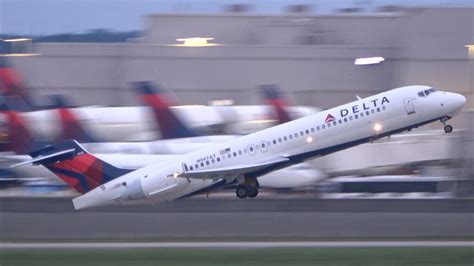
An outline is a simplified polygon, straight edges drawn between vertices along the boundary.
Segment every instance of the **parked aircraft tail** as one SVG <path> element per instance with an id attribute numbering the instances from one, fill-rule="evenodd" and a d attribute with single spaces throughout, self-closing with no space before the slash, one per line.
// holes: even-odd
<path id="1" fill-rule="evenodd" d="M 263 95 L 268 104 L 274 107 L 275 112 L 277 116 L 278 124 L 282 124 L 288 122 L 292 120 L 286 109 L 287 106 L 284 100 L 281 95 L 280 90 L 277 85 L 271 84 L 267 84 L 265 85 L 261 85 L 260 88 Z"/>
<path id="2" fill-rule="evenodd" d="M 15 70 L 9 63 L 5 57 L 0 57 L 0 95 L 5 96 L 17 96 L 11 99 L 17 101 L 17 103 L 21 103 L 21 111 L 25 111 L 29 110 L 35 105 L 27 93 L 20 76 Z"/>
<path id="3" fill-rule="evenodd" d="M 70 139 L 74 139 L 79 142 L 89 143 L 98 142 L 96 138 L 82 126 L 80 122 L 74 111 L 70 109 L 71 105 L 67 101 L 62 95 L 51 95 L 54 107 L 58 111 L 61 123 L 61 132 L 56 140 L 57 142 L 61 142 Z"/>
<path id="4" fill-rule="evenodd" d="M 158 86 L 154 85 L 150 82 L 146 81 L 132 83 L 138 92 L 141 100 L 147 105 L 152 108 L 155 121 L 159 127 L 163 139 L 170 139 L 192 137 L 200 136 L 198 134 L 184 124 L 176 115 L 173 111 L 169 102 Z"/>
<path id="5" fill-rule="evenodd" d="M 25 154 L 30 151 L 34 149 L 42 146 L 46 144 L 46 143 L 37 139 L 30 131 L 27 126 L 27 124 L 23 117 L 15 110 L 8 105 L 7 103 L 11 97 L 6 97 L 0 104 L 0 114 L 2 114 L 5 120 L 4 121 L 5 123 L 3 129 L 6 137 L 6 141 L 4 145 L 1 145 L 2 151 L 12 151 L 18 154 Z"/>

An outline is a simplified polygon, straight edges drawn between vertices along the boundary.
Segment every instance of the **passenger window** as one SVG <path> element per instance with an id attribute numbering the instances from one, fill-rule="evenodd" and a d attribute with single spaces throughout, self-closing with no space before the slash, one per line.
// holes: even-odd
<path id="1" fill-rule="evenodd" d="M 189 167 L 191 172 L 193 170 L 193 166 L 192 166 Z"/>
<path id="2" fill-rule="evenodd" d="M 366 111 L 366 112 L 367 117 L 370 113 L 369 111 Z"/>
<path id="3" fill-rule="evenodd" d="M 278 138 L 278 142 L 281 143 L 282 142 L 282 138 Z"/>
<path id="4" fill-rule="evenodd" d="M 195 164 L 195 168 L 198 169 L 199 168 L 198 164 Z"/>
<path id="5" fill-rule="evenodd" d="M 348 119 L 346 118 L 344 118 L 344 122 L 348 122 Z"/>
<path id="6" fill-rule="evenodd" d="M 372 114 L 376 112 L 375 111 L 373 108 L 371 111 Z"/>
<path id="7" fill-rule="evenodd" d="M 329 129 L 331 127 L 331 123 L 328 123 L 327 126 Z M 324 128 L 324 125 L 323 126 Z"/>
<path id="8" fill-rule="evenodd" d="M 221 162 L 219 161 L 221 160 L 219 156 L 217 159 L 217 162 Z"/>
<path id="9" fill-rule="evenodd" d="M 333 123 L 333 126 L 336 126 L 337 124 L 337 122 L 335 120 Z"/>
<path id="10" fill-rule="evenodd" d="M 320 130 L 320 126 L 317 126 L 317 131 L 319 131 Z"/>
<path id="11" fill-rule="evenodd" d="M 209 161 L 206 161 L 206 165 L 209 165 L 210 164 Z"/>
<path id="12" fill-rule="evenodd" d="M 313 128 L 311 128 L 311 132 L 314 133 L 315 131 L 315 129 Z"/>
<path id="13" fill-rule="evenodd" d="M 204 163 L 202 161 L 201 163 L 201 167 L 204 167 Z"/>
<path id="14" fill-rule="evenodd" d="M 297 138 L 298 137 L 298 133 L 294 133 L 294 137 Z"/>
<path id="15" fill-rule="evenodd" d="M 309 130 L 306 130 L 305 133 L 308 134 L 309 134 Z"/>
<path id="16" fill-rule="evenodd" d="M 351 120 L 352 122 L 353 118 L 352 115 L 351 117 L 350 115 L 349 120 Z"/>
<path id="17" fill-rule="evenodd" d="M 284 136 L 284 141 L 287 141 L 287 136 Z"/>
<path id="18" fill-rule="evenodd" d="M 293 139 L 293 135 L 289 135 L 289 139 L 292 140 Z"/>
<path id="19" fill-rule="evenodd" d="M 215 161 L 214 158 L 213 160 L 212 158 L 211 163 L 213 163 L 214 165 Z"/>
<path id="20" fill-rule="evenodd" d="M 381 110 L 378 106 L 377 111 L 378 112 L 382 111 Z"/>
<path id="21" fill-rule="evenodd" d="M 230 159 L 231 158 L 231 154 L 228 154 L 228 158 Z"/>
<path id="22" fill-rule="evenodd" d="M 322 125 L 322 129 L 325 129 L 327 127 L 324 125 Z"/>
<path id="23" fill-rule="evenodd" d="M 356 114 L 354 115 L 355 119 L 358 119 L 358 115 Z"/>
<path id="24" fill-rule="evenodd" d="M 360 117 L 364 117 L 364 113 L 362 111 L 360 114 Z"/>
<path id="25" fill-rule="evenodd" d="M 338 122 L 340 124 L 342 124 L 342 120 L 339 119 Z"/>
<path id="26" fill-rule="evenodd" d="M 274 145 L 275 144 L 278 142 L 275 140 L 272 141 Z"/>
<path id="27" fill-rule="evenodd" d="M 233 152 L 233 156 L 236 157 L 237 155 L 237 153 L 235 152 Z"/>
<path id="28" fill-rule="evenodd" d="M 238 152 L 239 155 L 242 155 L 242 151 L 240 149 Z"/>
<path id="29" fill-rule="evenodd" d="M 386 106 L 382 106 L 382 109 L 385 110 L 386 110 Z"/>

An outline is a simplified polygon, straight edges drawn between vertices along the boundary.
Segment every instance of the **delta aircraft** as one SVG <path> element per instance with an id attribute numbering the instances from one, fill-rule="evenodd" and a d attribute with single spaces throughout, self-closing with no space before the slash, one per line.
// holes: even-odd
<path id="1" fill-rule="evenodd" d="M 169 139 L 149 142 L 111 143 L 95 142 L 96 138 L 84 129 L 72 112 L 65 107 L 64 100 L 60 97 L 55 97 L 56 106 L 61 118 L 62 134 L 55 141 L 61 141 L 65 138 L 74 138 L 85 142 L 85 147 L 91 147 L 97 152 L 96 156 L 112 165 L 129 170 L 141 168 L 165 160 L 170 160 L 177 157 L 169 154 L 156 154 L 162 152 L 189 152 L 201 147 L 212 145 L 216 142 L 234 138 L 238 136 L 200 136 L 185 125 L 170 109 L 163 97 L 158 97 L 151 88 L 149 83 L 139 83 L 140 86 L 144 85 L 143 98 L 148 100 L 153 108 L 158 125 L 162 128 L 168 126 L 167 130 L 162 130 Z M 7 117 L 7 135 L 11 138 L 1 150 L 13 151 L 18 155 L 3 155 L 0 159 L 0 163 L 16 162 L 28 159 L 23 154 L 48 142 L 36 139 L 27 126 L 25 120 L 17 113 L 4 105 L 0 112 Z M 261 186 L 265 188 L 276 189 L 290 189 L 314 185 L 319 181 L 324 179 L 326 175 L 307 164 L 302 164 L 277 171 L 259 178 Z M 20 177 L 19 181 L 26 181 L 32 178 L 51 180 L 54 176 L 51 172 L 42 167 L 31 166 L 13 169 L 13 173 Z M 275 107 L 282 123 L 291 117 L 285 112 L 285 106 L 279 105 Z M 140 152 L 147 155 L 139 155 Z"/>
<path id="2" fill-rule="evenodd" d="M 441 91 L 425 86 L 408 86 L 384 92 L 296 120 L 182 155 L 172 160 L 168 160 L 133 171 L 124 170 L 110 165 L 96 158 L 73 140 L 42 148 L 29 154 L 33 158 L 18 165 L 31 163 L 43 165 L 75 189 L 84 194 L 73 199 L 74 209 L 79 209 L 112 204 L 120 205 L 137 203 L 170 201 L 204 192 L 234 182 L 238 183 L 236 194 L 238 198 L 252 197 L 258 194 L 259 186 L 257 178 L 267 173 L 377 139 L 437 121 L 444 123 L 459 112 L 466 102 L 466 98 L 459 94 Z M 445 124 L 445 131 L 450 132 L 452 127 Z"/>

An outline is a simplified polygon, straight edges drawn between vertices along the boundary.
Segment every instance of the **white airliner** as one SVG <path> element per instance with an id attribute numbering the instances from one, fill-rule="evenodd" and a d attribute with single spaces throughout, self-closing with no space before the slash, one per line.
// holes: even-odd
<path id="1" fill-rule="evenodd" d="M 75 141 L 68 141 L 55 145 L 45 147 L 29 154 L 33 159 L 20 164 L 31 163 L 42 164 L 84 195 L 73 198 L 74 209 L 79 209 L 112 204 L 126 204 L 170 201 L 199 193 L 234 182 L 239 183 L 235 193 L 239 198 L 254 197 L 258 194 L 259 185 L 256 178 L 273 171 L 314 158 L 355 146 L 375 139 L 387 136 L 437 121 L 444 123 L 458 113 L 466 101 L 465 97 L 459 94 L 440 91 L 424 86 L 409 86 L 391 90 L 309 116 L 209 147 L 185 154 L 169 161 L 165 161 L 133 171 L 129 171 L 111 166 L 88 153 Z M 444 130 L 449 133 L 453 127 L 446 125 Z"/>
<path id="2" fill-rule="evenodd" d="M 166 121 L 167 125 L 175 130 L 167 130 L 167 137 L 173 137 L 173 131 L 179 130 L 182 138 L 147 142 L 111 143 L 104 143 L 98 142 L 85 144 L 87 149 L 92 148 L 98 158 L 118 167 L 129 170 L 134 170 L 166 160 L 175 159 L 173 155 L 158 154 L 162 152 L 171 153 L 186 153 L 204 147 L 209 147 L 220 141 L 230 140 L 238 136 L 200 136 L 196 135 L 170 111 L 166 104 L 158 116 L 165 119 L 157 119 L 161 127 L 162 120 Z M 47 144 L 42 141 L 35 139 L 21 116 L 16 112 L 1 104 L 0 111 L 7 119 L 5 123 L 7 130 L 6 135 L 11 137 L 6 148 L 0 150 L 16 151 L 17 155 L 3 154 L 0 158 L 0 166 L 26 160 L 29 156 L 21 154 Z M 322 172 L 312 168 L 307 164 L 303 163 L 298 165 L 273 172 L 259 178 L 262 187 L 274 189 L 290 189 L 314 185 L 327 176 Z M 63 119 L 63 134 L 72 138 L 80 138 L 84 141 L 95 139 L 83 129 L 74 116 L 68 109 L 63 108 L 59 110 Z M 56 179 L 53 173 L 42 167 L 34 166 L 27 166 L 13 169 L 13 173 L 21 182 L 33 178 L 40 178 L 52 180 Z"/>

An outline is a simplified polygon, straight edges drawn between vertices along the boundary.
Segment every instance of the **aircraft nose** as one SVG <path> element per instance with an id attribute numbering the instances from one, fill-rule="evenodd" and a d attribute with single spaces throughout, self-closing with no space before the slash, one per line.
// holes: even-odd
<path id="1" fill-rule="evenodd" d="M 460 94 L 454 93 L 453 92 L 452 97 L 451 95 L 453 105 L 457 110 L 462 109 L 466 102 L 466 97 Z"/>

